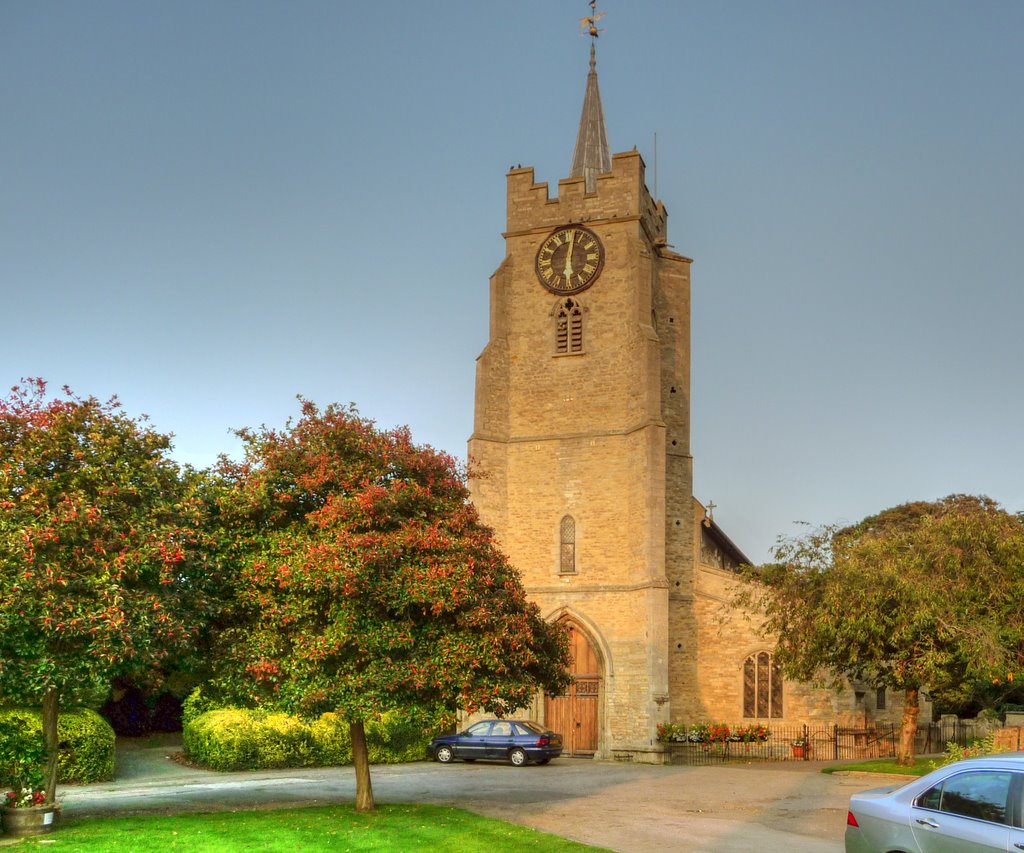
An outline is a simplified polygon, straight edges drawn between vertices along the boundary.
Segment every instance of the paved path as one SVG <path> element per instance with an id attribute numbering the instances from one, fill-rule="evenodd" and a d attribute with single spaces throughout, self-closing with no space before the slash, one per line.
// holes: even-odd
<path id="1" fill-rule="evenodd" d="M 377 803 L 430 803 L 456 806 L 625 853 L 672 850 L 696 853 L 831 853 L 842 850 L 848 797 L 855 791 L 882 784 L 877 778 L 821 775 L 820 764 L 807 762 L 709 767 L 665 767 L 560 759 L 545 767 L 514 768 L 509 765 L 484 763 L 441 765 L 431 762 L 373 767 L 372 780 Z M 353 801 L 355 786 L 352 768 L 326 768 L 217 774 L 182 766 L 167 757 L 178 748 L 172 741 L 157 747 L 138 740 L 118 747 L 118 782 L 60 789 L 66 820 L 93 815 L 226 810 Z"/>

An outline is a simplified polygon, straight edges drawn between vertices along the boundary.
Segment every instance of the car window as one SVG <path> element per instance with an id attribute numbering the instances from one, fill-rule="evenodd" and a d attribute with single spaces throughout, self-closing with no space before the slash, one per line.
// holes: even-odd
<path id="1" fill-rule="evenodd" d="M 918 797 L 915 803 L 918 807 L 927 809 L 938 810 L 940 806 L 942 790 L 942 785 L 940 784 L 931 788 L 923 794 Z"/>
<path id="2" fill-rule="evenodd" d="M 535 734 L 541 734 L 545 731 L 542 727 L 530 721 L 525 721 L 520 724 L 526 730 L 524 734 L 534 733 Z"/>
<path id="3" fill-rule="evenodd" d="M 496 722 L 493 726 L 491 733 L 492 736 L 511 736 L 512 732 L 512 725 L 508 722 Z"/>
<path id="4" fill-rule="evenodd" d="M 521 723 L 513 723 L 513 727 L 516 735 L 525 736 L 531 734 L 530 729 L 525 725 Z"/>
<path id="5" fill-rule="evenodd" d="M 921 807 L 1001 824 L 1007 823 L 1007 802 L 1013 774 L 1005 771 L 976 771 L 958 774 L 945 780 L 941 784 L 930 789 L 918 798 L 917 805 Z"/>
<path id="6" fill-rule="evenodd" d="M 478 736 L 482 736 L 486 735 L 492 723 L 488 722 L 479 722 L 470 727 L 466 732 L 467 735 Z"/>

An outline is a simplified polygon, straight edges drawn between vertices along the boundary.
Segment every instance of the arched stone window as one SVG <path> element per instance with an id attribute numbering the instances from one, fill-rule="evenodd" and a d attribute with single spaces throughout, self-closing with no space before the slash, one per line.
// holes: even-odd
<path id="1" fill-rule="evenodd" d="M 571 516 L 565 515 L 560 522 L 560 558 L 559 573 L 564 574 L 572 574 L 576 572 L 575 555 L 575 521 Z"/>
<path id="2" fill-rule="evenodd" d="M 557 354 L 579 353 L 583 351 L 583 326 L 582 322 L 583 314 L 582 307 L 575 299 L 567 298 L 563 302 L 559 302 L 555 313 L 556 325 L 555 349 Z"/>
<path id="3" fill-rule="evenodd" d="M 780 667 L 775 663 L 772 655 L 765 650 L 746 658 L 743 668 L 743 715 L 747 718 L 771 719 L 783 717 L 783 681 Z"/>

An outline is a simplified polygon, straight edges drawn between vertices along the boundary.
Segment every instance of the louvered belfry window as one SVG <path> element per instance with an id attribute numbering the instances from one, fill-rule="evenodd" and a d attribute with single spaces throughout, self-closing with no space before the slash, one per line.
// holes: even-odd
<path id="1" fill-rule="evenodd" d="M 566 299 L 564 303 L 560 304 L 556 317 L 556 353 L 561 354 L 583 352 L 583 335 L 582 310 L 579 304 L 572 299 Z"/>
<path id="2" fill-rule="evenodd" d="M 771 719 L 783 717 L 783 694 L 781 669 L 774 661 L 770 653 L 765 651 L 749 656 L 744 663 L 743 672 L 743 715 L 748 718 Z"/>
<path id="3" fill-rule="evenodd" d="M 576 572 L 575 557 L 575 520 L 569 515 L 562 518 L 560 525 L 560 566 L 559 570 L 561 574 L 571 574 Z"/>

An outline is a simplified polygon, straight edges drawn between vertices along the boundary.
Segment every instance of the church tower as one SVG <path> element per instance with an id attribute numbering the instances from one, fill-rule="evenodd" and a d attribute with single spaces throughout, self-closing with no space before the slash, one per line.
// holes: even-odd
<path id="1" fill-rule="evenodd" d="M 469 442 L 473 502 L 524 579 L 527 592 L 547 620 L 564 622 L 571 635 L 575 681 L 566 696 L 540 699 L 534 714 L 564 736 L 567 753 L 656 760 L 656 724 L 669 721 L 673 701 L 680 701 L 692 670 L 672 661 L 691 618 L 682 611 L 692 589 L 694 542 L 690 440 L 690 261 L 668 247 L 666 209 L 647 191 L 644 161 L 636 151 L 611 155 L 607 140 L 592 37 L 583 108 L 571 170 L 553 197 L 547 184 L 535 182 L 533 168 L 514 168 L 507 174 L 505 258 L 491 278 L 489 339 L 477 362 L 474 430 Z M 597 35 L 595 15 L 585 20 L 593 38 Z"/>

